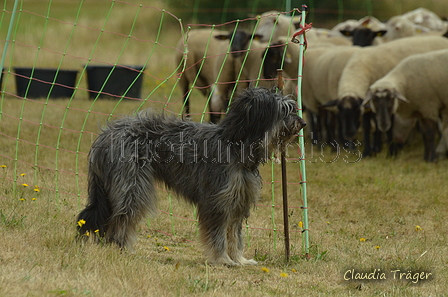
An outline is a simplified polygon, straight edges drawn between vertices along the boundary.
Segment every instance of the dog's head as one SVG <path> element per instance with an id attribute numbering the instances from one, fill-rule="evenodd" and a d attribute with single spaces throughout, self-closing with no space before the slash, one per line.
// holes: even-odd
<path id="1" fill-rule="evenodd" d="M 289 97 L 265 88 L 248 88 L 235 98 L 230 107 L 228 114 L 219 124 L 223 129 L 223 137 L 233 142 L 249 142 L 253 143 L 265 138 L 267 134 L 268 142 L 285 143 L 291 140 L 307 123 L 297 115 L 298 110 L 298 106 L 296 101 Z"/>

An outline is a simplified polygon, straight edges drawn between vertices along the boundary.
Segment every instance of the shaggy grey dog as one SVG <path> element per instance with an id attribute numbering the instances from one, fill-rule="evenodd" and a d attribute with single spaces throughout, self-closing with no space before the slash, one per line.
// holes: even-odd
<path id="1" fill-rule="evenodd" d="M 85 233 L 95 234 L 107 242 L 115 242 L 122 248 L 130 249 L 136 238 L 136 226 L 146 215 L 157 213 L 155 182 L 161 181 L 170 189 L 197 207 L 201 241 L 205 248 L 205 255 L 210 262 L 231 265 L 257 264 L 243 257 L 242 224 L 259 196 L 262 183 L 258 168 L 261 163 L 267 162 L 271 153 L 276 147 L 292 140 L 306 124 L 297 114 L 297 104 L 294 100 L 263 88 L 246 89 L 234 100 L 225 118 L 218 125 L 192 122 L 144 111 L 133 117 L 125 117 L 109 123 L 93 144 L 89 155 L 88 206 L 78 215 L 78 236 L 86 238 Z"/>

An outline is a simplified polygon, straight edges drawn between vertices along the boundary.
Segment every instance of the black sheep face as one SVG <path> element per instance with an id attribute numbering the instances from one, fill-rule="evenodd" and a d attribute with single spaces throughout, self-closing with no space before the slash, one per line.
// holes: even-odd
<path id="1" fill-rule="evenodd" d="M 337 105 L 338 111 L 338 117 L 340 122 L 342 133 L 343 138 L 350 141 L 354 140 L 357 134 L 359 127 L 360 127 L 361 109 L 362 99 L 349 96 L 346 96 L 339 101 Z"/>
<path id="2" fill-rule="evenodd" d="M 378 91 L 372 94 L 370 105 L 372 110 L 375 114 L 377 122 L 378 128 L 381 132 L 387 132 L 391 128 L 392 124 L 392 114 L 396 111 L 394 94 L 388 90 L 383 91 Z"/>

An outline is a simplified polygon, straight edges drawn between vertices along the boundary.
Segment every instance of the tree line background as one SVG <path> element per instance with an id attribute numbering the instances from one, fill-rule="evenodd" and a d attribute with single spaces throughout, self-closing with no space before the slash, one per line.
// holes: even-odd
<path id="1" fill-rule="evenodd" d="M 318 23 L 320 27 L 326 25 L 331 26 L 337 22 L 352 18 L 357 19 L 361 18 L 367 15 L 372 15 L 383 21 L 395 15 L 401 14 L 419 7 L 424 7 L 435 12 L 441 17 L 448 16 L 448 6 L 445 0 L 424 0 L 420 1 L 410 0 L 313 0 L 281 0 L 277 1 L 267 0 L 225 0 L 221 1 L 211 0 L 166 0 L 166 5 L 173 13 L 187 22 L 216 24 L 225 22 L 231 20 L 248 18 L 269 10 L 288 11 L 294 8 L 301 8 L 303 4 L 307 5 L 309 9 L 309 13 L 306 21 Z"/>

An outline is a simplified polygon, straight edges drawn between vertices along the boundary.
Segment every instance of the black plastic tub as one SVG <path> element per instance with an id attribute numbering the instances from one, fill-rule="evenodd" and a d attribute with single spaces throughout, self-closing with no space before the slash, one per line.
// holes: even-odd
<path id="1" fill-rule="evenodd" d="M 21 68 L 17 67 L 14 68 L 16 85 L 17 95 L 21 97 L 34 98 L 69 98 L 73 95 L 78 71 L 76 70 L 63 70 L 39 68 L 27 68 Z M 56 80 L 54 79 L 57 74 Z"/>
<path id="2" fill-rule="evenodd" d="M 129 98 L 140 98 L 142 86 L 143 77 L 140 73 L 144 67 L 142 66 L 106 66 L 103 65 L 99 66 L 86 66 L 87 76 L 87 80 L 90 99 L 101 98 L 119 99 L 123 96 Z"/>

